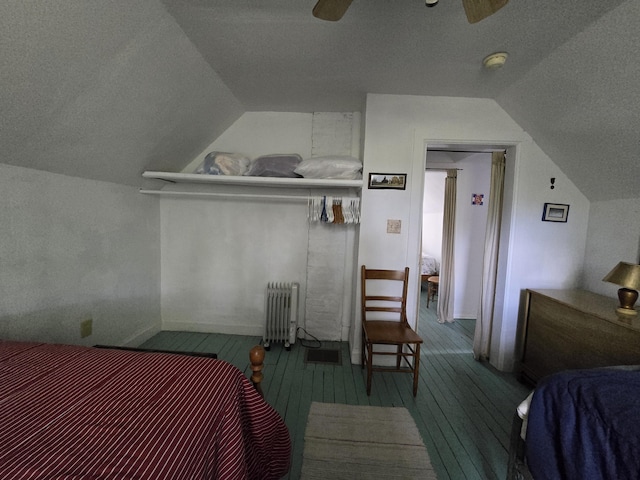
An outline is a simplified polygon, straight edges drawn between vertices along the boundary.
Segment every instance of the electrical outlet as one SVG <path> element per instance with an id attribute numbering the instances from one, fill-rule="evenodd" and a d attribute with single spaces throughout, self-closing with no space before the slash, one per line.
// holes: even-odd
<path id="1" fill-rule="evenodd" d="M 92 319 L 88 319 L 83 321 L 80 324 L 80 334 L 81 338 L 89 337 L 92 333 Z"/>

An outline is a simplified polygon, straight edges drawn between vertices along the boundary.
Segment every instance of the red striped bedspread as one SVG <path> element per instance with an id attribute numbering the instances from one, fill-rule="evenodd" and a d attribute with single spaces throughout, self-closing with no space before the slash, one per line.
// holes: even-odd
<path id="1" fill-rule="evenodd" d="M 278 413 L 262 399 L 245 376 L 234 366 L 221 360 L 157 353 L 145 353 L 65 345 L 0 341 L 0 479 L 277 479 L 285 475 L 289 468 L 291 445 L 288 430 Z"/>

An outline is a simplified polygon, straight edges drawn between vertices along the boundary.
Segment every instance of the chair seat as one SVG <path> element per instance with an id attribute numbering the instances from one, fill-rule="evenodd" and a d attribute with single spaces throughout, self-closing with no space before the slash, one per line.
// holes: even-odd
<path id="1" fill-rule="evenodd" d="M 379 321 L 366 321 L 364 327 L 368 341 L 374 344 L 402 344 L 423 343 L 422 338 L 413 330 L 404 324 L 397 321 Z"/>

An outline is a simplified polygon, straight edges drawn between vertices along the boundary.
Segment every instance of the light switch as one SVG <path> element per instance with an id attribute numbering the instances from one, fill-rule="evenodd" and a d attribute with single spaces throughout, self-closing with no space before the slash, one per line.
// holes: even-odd
<path id="1" fill-rule="evenodd" d="M 401 220 L 394 220 L 388 219 L 387 222 L 387 233 L 394 234 L 400 234 L 401 232 Z"/>

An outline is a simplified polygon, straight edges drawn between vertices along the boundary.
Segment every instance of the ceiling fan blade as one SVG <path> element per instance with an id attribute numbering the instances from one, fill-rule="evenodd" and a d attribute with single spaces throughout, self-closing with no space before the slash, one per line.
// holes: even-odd
<path id="1" fill-rule="evenodd" d="M 507 4 L 509 0 L 462 0 L 465 12 L 468 20 L 470 24 L 476 23 L 491 15 Z"/>
<path id="2" fill-rule="evenodd" d="M 319 0 L 313 9 L 313 15 L 320 19 L 330 21 L 336 21 L 340 20 L 347 10 L 352 2 L 352 0 Z"/>

